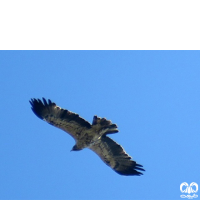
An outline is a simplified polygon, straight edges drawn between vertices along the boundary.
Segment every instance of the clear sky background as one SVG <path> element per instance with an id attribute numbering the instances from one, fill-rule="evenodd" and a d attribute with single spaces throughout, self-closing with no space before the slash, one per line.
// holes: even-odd
<path id="1" fill-rule="evenodd" d="M 164 199 L 181 199 L 180 184 L 184 182 L 196 182 L 200 185 L 200 150 L 199 146 L 200 140 L 200 51 L 195 51 L 0 51 L 0 84 L 1 96 L 0 101 L 1 105 L 0 112 L 1 129 L 0 134 L 0 200 L 12 199 L 29 200 L 101 200 Z M 99 157 L 87 149 L 77 152 L 70 152 L 74 142 L 73 138 L 63 131 L 53 127 L 36 117 L 31 110 L 29 102 L 30 98 L 49 98 L 61 107 L 77 113 L 91 123 L 94 115 L 105 117 L 118 125 L 120 132 L 109 136 L 123 146 L 127 153 L 131 155 L 138 163 L 144 166 L 145 171 L 143 176 L 122 176 L 116 173 L 102 162 Z"/>

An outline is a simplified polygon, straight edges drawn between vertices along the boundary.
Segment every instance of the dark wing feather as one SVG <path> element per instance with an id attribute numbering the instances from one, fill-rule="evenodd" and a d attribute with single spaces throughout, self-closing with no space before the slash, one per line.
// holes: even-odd
<path id="1" fill-rule="evenodd" d="M 135 161 L 131 160 L 131 158 L 124 150 L 121 146 L 107 136 L 103 136 L 98 142 L 91 146 L 90 145 L 90 149 L 94 151 L 95 153 L 99 155 L 102 160 L 109 166 L 118 173 L 122 175 L 142 175 L 142 173 L 136 170 L 144 171 L 143 166 L 136 163 Z"/>
<path id="2" fill-rule="evenodd" d="M 43 120 L 47 121 L 48 123 L 65 131 L 68 133 L 76 140 L 84 129 L 88 129 L 91 128 L 91 124 L 82 118 L 77 114 L 71 112 L 67 110 L 63 109 L 59 107 L 54 103 L 50 100 L 46 101 L 47 100 L 43 98 L 43 102 L 39 99 L 31 99 L 30 104 L 32 105 L 32 109 L 36 116 Z"/>

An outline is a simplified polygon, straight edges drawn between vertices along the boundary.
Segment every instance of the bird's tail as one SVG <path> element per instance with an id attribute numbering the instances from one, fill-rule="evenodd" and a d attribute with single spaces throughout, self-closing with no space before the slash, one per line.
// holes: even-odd
<path id="1" fill-rule="evenodd" d="M 119 132 L 117 128 L 117 125 L 116 124 L 112 124 L 112 122 L 111 121 L 104 118 L 99 118 L 101 117 L 94 116 L 93 120 L 92 125 L 98 125 L 96 126 L 100 125 L 98 126 L 102 129 L 100 130 L 105 130 L 105 133 L 103 134 L 111 134 Z"/>

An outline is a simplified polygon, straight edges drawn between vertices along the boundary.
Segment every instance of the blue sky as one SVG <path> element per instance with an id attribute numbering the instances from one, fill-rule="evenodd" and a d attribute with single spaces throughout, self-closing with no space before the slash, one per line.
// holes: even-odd
<path id="1" fill-rule="evenodd" d="M 1 164 L 0 168 L 1 200 L 16 199 L 24 200 L 31 199 L 87 200 L 156 199 L 181 199 L 180 184 L 184 182 L 200 184 L 200 177 L 199 173 L 200 165 L 199 157 L 200 129 L 200 51 L 195 51 L 0 51 L 0 58 L 1 120 L 0 149 Z M 77 152 L 70 152 L 75 141 L 68 134 L 46 123 L 35 116 L 31 110 L 29 102 L 30 98 L 39 98 L 43 97 L 48 98 L 61 107 L 77 113 L 91 123 L 94 115 L 105 117 L 118 125 L 120 132 L 109 136 L 123 146 L 127 153 L 133 157 L 138 163 L 143 165 L 145 169 L 144 175 L 139 177 L 129 176 L 120 176 L 102 162 L 98 156 L 88 149 Z"/>

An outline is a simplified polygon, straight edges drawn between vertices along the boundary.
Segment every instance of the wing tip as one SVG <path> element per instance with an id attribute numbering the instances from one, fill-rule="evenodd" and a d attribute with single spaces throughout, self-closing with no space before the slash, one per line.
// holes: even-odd
<path id="1" fill-rule="evenodd" d="M 41 119 L 43 119 L 42 114 L 43 110 L 49 106 L 51 106 L 53 104 L 49 98 L 48 100 L 48 104 L 47 101 L 43 96 L 42 99 L 42 100 L 38 98 L 39 99 L 33 98 L 32 97 L 29 101 L 29 103 L 30 103 L 32 107 L 31 108 L 35 115 Z"/>
<path id="2" fill-rule="evenodd" d="M 146 171 L 141 167 L 143 167 L 142 165 L 135 163 L 130 167 L 125 167 L 120 169 L 120 167 L 118 167 L 114 168 L 114 169 L 118 174 L 128 176 L 139 176 L 144 174 L 141 172 L 142 171 Z M 138 171 L 139 169 L 140 171 Z"/>
<path id="3" fill-rule="evenodd" d="M 136 162 L 135 167 L 135 169 L 143 171 L 145 171 L 145 169 L 143 169 L 143 165 L 137 164 Z"/>
<path id="4" fill-rule="evenodd" d="M 118 174 L 126 176 L 139 176 L 143 175 L 143 173 L 139 171 L 136 170 L 140 170 L 135 168 L 133 169 L 131 169 L 120 171 L 115 170 Z M 141 170 L 144 171 L 146 170 Z"/>
<path id="5" fill-rule="evenodd" d="M 48 106 L 52 104 L 54 104 L 50 99 L 46 100 L 43 96 L 42 99 L 42 100 L 38 98 L 31 98 L 29 101 L 29 102 L 32 106 L 36 106 L 34 105 L 38 104 L 45 106 Z"/>

